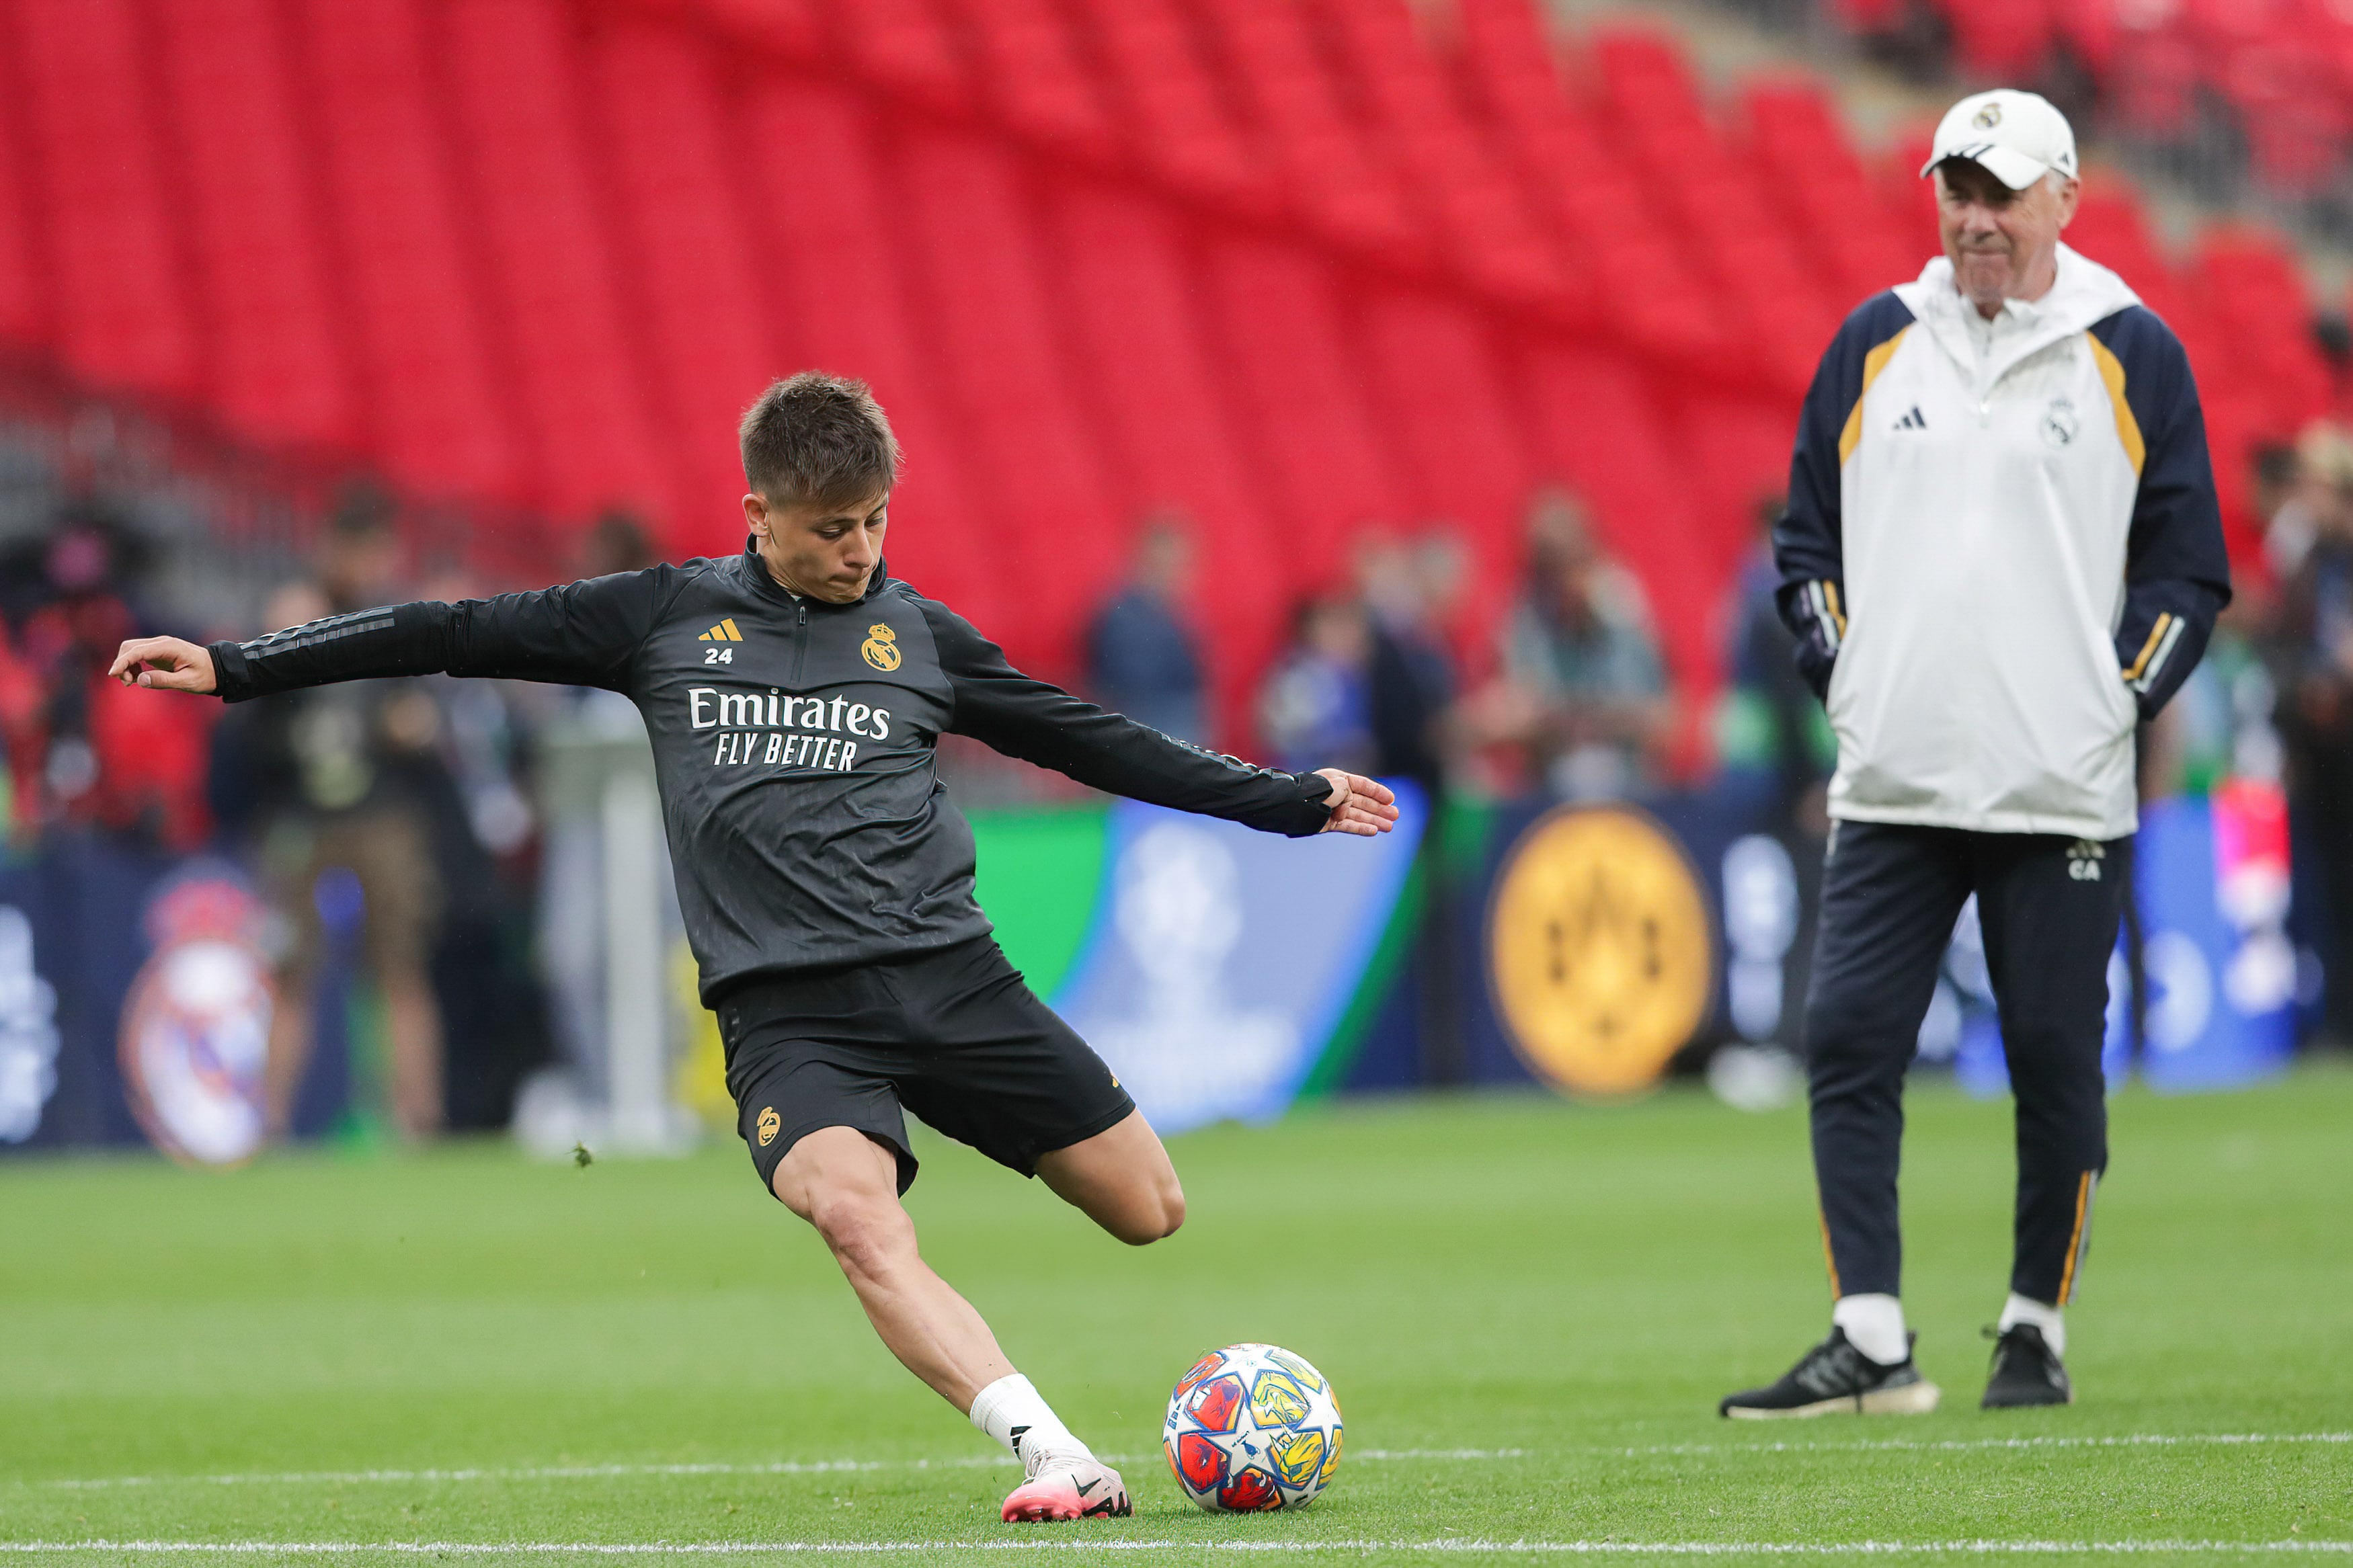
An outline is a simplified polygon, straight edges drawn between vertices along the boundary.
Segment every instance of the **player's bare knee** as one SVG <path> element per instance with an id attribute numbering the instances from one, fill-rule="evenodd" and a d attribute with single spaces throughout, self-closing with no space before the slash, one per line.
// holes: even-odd
<path id="1" fill-rule="evenodd" d="M 873 1278 L 889 1273 L 904 1254 L 913 1251 L 913 1228 L 903 1209 L 892 1199 L 860 1191 L 823 1193 L 815 1196 L 807 1216 L 848 1275 Z"/>
<path id="2" fill-rule="evenodd" d="M 1185 1222 L 1186 1207 L 1183 1191 L 1171 1173 L 1166 1182 L 1154 1185 L 1124 1209 L 1118 1224 L 1110 1227 L 1117 1238 L 1133 1246 L 1145 1246 L 1173 1235 Z"/>

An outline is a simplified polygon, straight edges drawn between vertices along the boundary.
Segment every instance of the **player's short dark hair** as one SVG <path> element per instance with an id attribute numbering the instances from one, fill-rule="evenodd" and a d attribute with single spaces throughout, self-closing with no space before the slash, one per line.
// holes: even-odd
<path id="1" fill-rule="evenodd" d="M 744 414 L 738 430 L 745 480 L 752 489 L 774 503 L 812 502 L 823 506 L 849 506 L 888 492 L 897 481 L 902 462 L 900 446 L 883 411 L 864 382 L 816 371 L 806 371 L 771 384 Z"/>

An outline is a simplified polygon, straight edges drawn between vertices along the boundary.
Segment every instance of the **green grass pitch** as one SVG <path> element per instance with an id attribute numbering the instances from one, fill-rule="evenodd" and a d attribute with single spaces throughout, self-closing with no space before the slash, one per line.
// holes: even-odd
<path id="1" fill-rule="evenodd" d="M 1171 1242 L 1130 1251 L 1043 1192 L 934 1137 L 911 1201 L 933 1262 L 972 1297 L 1066 1419 L 1125 1468 L 1137 1516 L 1080 1527 L 1004 1527 L 994 1510 L 1013 1473 L 967 1426 L 887 1358 L 817 1241 L 757 1189 L 734 1145 L 681 1162 L 535 1166 L 498 1144 L 402 1155 L 294 1155 L 216 1177 L 127 1158 L 0 1165 L 0 1568 L 10 1563 L 852 1561 L 902 1552 L 927 1562 L 1349 1560 L 1961 1557 L 2212 1562 L 2287 1556 L 2353 1560 L 2353 1071 L 2321 1064 L 2261 1090 L 2199 1098 L 2120 1097 L 2087 1278 L 2071 1321 L 2078 1406 L 1994 1415 L 1975 1408 L 2007 1266 L 2010 1110 L 1928 1087 L 1915 1094 L 1906 1175 L 1909 1307 L 1946 1409 L 1931 1417 L 1732 1425 L 1712 1413 L 1721 1393 L 1778 1373 L 1827 1321 L 1801 1110 L 1744 1116 L 1689 1090 L 1602 1109 L 1526 1096 L 1321 1106 L 1268 1129 L 1219 1129 L 1174 1142 L 1193 1217 Z M 1331 1492 L 1302 1514 L 1211 1518 L 1180 1499 L 1155 1447 L 1167 1387 L 1202 1349 L 1251 1338 L 1294 1347 L 1335 1379 L 1349 1444 Z"/>

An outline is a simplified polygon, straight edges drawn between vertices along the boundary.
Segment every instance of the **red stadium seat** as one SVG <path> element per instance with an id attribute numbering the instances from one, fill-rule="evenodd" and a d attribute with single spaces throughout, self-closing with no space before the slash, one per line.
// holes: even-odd
<path id="1" fill-rule="evenodd" d="M 1175 0 L 1081 0 L 1094 47 L 1106 63 L 1117 107 L 1131 125 L 1141 163 L 1182 193 L 1257 220 L 1270 219 L 1279 211 L 1277 188 L 1253 154 L 1219 85 L 1201 59 L 1192 23 Z"/>
<path id="2" fill-rule="evenodd" d="M 1204 563 L 1255 563 L 1289 551 L 1289 528 L 1261 476 L 1246 468 L 1247 441 L 1225 392 L 1222 365 L 1200 309 L 1184 232 L 1163 203 L 1087 181 L 1062 184 L 1049 202 L 1048 247 L 1106 444 L 1124 518 L 1174 505 L 1197 525 Z M 1200 600 L 1208 660 L 1226 715 L 1246 712 L 1248 691 L 1270 655 L 1284 606 L 1278 574 L 1255 568 L 1204 574 L 1215 587 Z"/>
<path id="3" fill-rule="evenodd" d="M 1013 498 L 988 495 L 975 474 L 961 423 L 954 416 L 939 356 L 910 309 L 902 223 L 888 192 L 875 142 L 874 111 L 861 94 L 807 77 L 773 72 L 751 85 L 738 131 L 749 157 L 749 211 L 764 257 L 763 281 L 791 310 L 777 324 L 780 351 L 790 364 L 857 376 L 869 382 L 890 416 L 906 454 L 906 474 L 894 496 L 886 551 L 892 571 L 922 590 L 944 597 L 996 637 L 1010 623 L 1008 590 L 1022 584 L 1023 513 Z"/>
<path id="4" fill-rule="evenodd" d="M 299 0 L 294 14 L 302 76 L 314 86 L 330 228 L 344 286 L 337 303 L 346 312 L 370 425 L 369 444 L 389 478 L 426 498 L 525 500 L 512 408 L 495 394 L 480 297 L 460 234 L 426 59 L 426 39 L 417 0 Z"/>
<path id="5" fill-rule="evenodd" d="M 472 177 L 472 216 L 484 238 L 498 319 L 506 328 L 536 493 L 556 516 L 583 517 L 617 504 L 637 508 L 665 520 L 677 489 L 676 467 L 652 436 L 633 334 L 625 330 L 614 247 L 596 198 L 580 121 L 584 85 L 557 0 L 450 0 L 446 15 L 452 119 Z"/>
<path id="6" fill-rule="evenodd" d="M 1594 30 L 1589 49 L 1599 80 L 1601 104 L 1609 111 L 1616 134 L 1653 178 L 1670 186 L 1715 159 L 1718 138 L 1704 111 L 1691 68 L 1678 41 L 1672 35 L 1643 24 L 1617 24 Z"/>
<path id="7" fill-rule="evenodd" d="M 13 8 L 17 70 L 41 178 L 37 222 L 52 242 L 46 275 L 55 293 L 57 349 L 67 369 L 100 386 L 181 399 L 197 396 L 203 385 L 203 345 L 180 265 L 179 210 L 163 174 L 153 105 L 141 84 L 145 48 L 130 0 L 24 0 Z"/>
<path id="8" fill-rule="evenodd" d="M 986 92 L 1008 128 L 1060 153 L 1099 162 L 1108 160 L 1114 152 L 1114 129 L 1094 81 L 1078 50 L 1068 20 L 1053 0 L 953 0 L 955 9 L 962 13 Z"/>
<path id="9" fill-rule="evenodd" d="M 1549 239 L 1528 209 L 1523 193 L 1466 117 L 1452 83 L 1419 37 L 1403 0 L 1326 0 L 1321 9 L 1340 57 L 1350 67 L 1355 97 L 1364 105 L 1390 165 L 1418 198 L 1421 221 L 1443 238 L 1444 257 L 1458 275 L 1472 286 L 1513 303 L 1569 314 L 1566 280 Z"/>
<path id="10" fill-rule="evenodd" d="M 601 113 L 600 140 L 607 146 L 631 313 L 642 325 L 656 372 L 662 447 L 678 455 L 679 489 L 671 499 L 671 542 L 683 553 L 730 552 L 741 543 L 743 480 L 736 437 L 737 420 L 768 381 L 790 368 L 775 351 L 769 308 L 755 279 L 754 238 L 744 220 L 718 67 L 707 40 L 670 23 L 619 15 L 593 34 L 589 46 L 590 103 Z"/>
<path id="11" fill-rule="evenodd" d="M 15 40 L 0 26 L 0 340 L 22 348 L 49 347 L 49 309 L 41 277 L 33 206 L 34 156 L 26 140 L 23 96 L 16 71 Z"/>
<path id="12" fill-rule="evenodd" d="M 1472 558 L 1466 596 L 1473 615 L 1500 608 L 1522 519 L 1538 470 L 1519 408 L 1505 382 L 1493 330 L 1461 300 L 1421 287 L 1392 286 L 1368 289 L 1362 302 L 1358 335 L 1385 445 L 1395 455 L 1418 519 L 1443 519 L 1458 528 Z"/>
<path id="13" fill-rule="evenodd" d="M 158 26 L 174 142 L 181 150 L 191 237 L 210 342 L 206 356 L 207 398 L 233 429 L 261 443 L 348 448 L 359 439 L 356 402 L 327 282 L 331 269 L 301 151 L 280 12 L 266 0 L 153 0 L 148 10 Z"/>
<path id="14" fill-rule="evenodd" d="M 709 19 L 722 37 L 805 67 L 820 62 L 830 42 L 823 13 L 824 0 L 667 0 L 659 9 L 685 24 L 699 16 Z M 601 0 L 611 9 L 631 6 L 633 0 Z M 642 0 L 634 0 L 635 8 L 640 11 L 657 9 Z"/>
<path id="15" fill-rule="evenodd" d="M 1954 34 L 1964 72 L 1973 79 L 1994 82 L 2033 79 L 2053 38 L 2052 19 L 2047 0 L 1969 0 L 1964 5 L 1947 0 L 1937 7 Z"/>
<path id="16" fill-rule="evenodd" d="M 1350 354 L 1350 332 L 1342 312 L 1343 286 L 1335 266 L 1306 246 L 1279 237 L 1214 237 L 1203 247 L 1204 286 L 1211 309 L 1216 360 L 1230 377 L 1247 452 L 1261 468 L 1284 532 L 1277 563 L 1292 593 L 1303 592 L 1338 573 L 1352 538 L 1366 525 L 1392 526 L 1409 516 L 1406 496 L 1366 399 L 1362 372 Z"/>
<path id="17" fill-rule="evenodd" d="M 1206 0 L 1203 9 L 1257 132 L 1286 180 L 1294 210 L 1332 241 L 1393 265 L 1416 265 L 1429 259 L 1428 236 L 1411 218 L 1397 182 L 1366 142 L 1366 135 L 1343 109 L 1336 86 L 1308 28 L 1302 0 Z"/>
<path id="18" fill-rule="evenodd" d="M 975 102 L 967 73 L 935 0 L 827 0 L 838 35 L 848 43 L 850 58 L 875 84 L 935 112 L 969 112 Z"/>
<path id="19" fill-rule="evenodd" d="M 1042 673 L 1072 668 L 1075 629 L 1126 563 L 1125 521 L 1116 507 L 1057 331 L 1060 288 L 1045 261 L 1018 163 L 1000 142 L 956 131 L 909 127 L 896 139 L 896 175 L 904 208 L 893 220 L 914 265 L 916 292 L 929 305 L 929 342 L 971 437 L 976 469 L 1021 526 L 1017 549 L 1027 646 Z"/>

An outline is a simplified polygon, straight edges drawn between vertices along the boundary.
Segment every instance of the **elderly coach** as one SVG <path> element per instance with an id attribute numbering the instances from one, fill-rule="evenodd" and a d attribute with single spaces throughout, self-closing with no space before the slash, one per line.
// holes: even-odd
<path id="1" fill-rule="evenodd" d="M 2079 1281 L 2094 1198 L 2106 1159 L 2102 1047 L 2107 987 L 2137 824 L 2135 731 L 2188 677 L 2231 590 L 2200 403 L 2183 347 L 2118 276 L 2060 243 L 2080 194 L 2073 134 L 2059 110 L 2033 93 L 2000 89 L 1962 100 L 1939 124 L 1931 158 L 1944 253 L 1914 281 L 1868 300 L 1849 317 L 1826 353 L 1803 405 L 1785 515 L 1775 531 L 1781 614 L 1800 638 L 1799 665 L 1826 702 L 1839 750 L 1816 958 L 1806 1012 L 1812 1142 L 1834 1306 L 1831 1333 L 1776 1384 L 1725 1398 L 1723 1414 L 1746 1417 L 1934 1410 L 1939 1392 L 1916 1368 L 1901 1304 L 1897 1183 L 1905 1073 L 1956 919 L 1975 894 L 2016 1103 L 2017 1184 L 2012 1268 L 1984 1406 L 2068 1404 L 2063 1312 Z"/>

